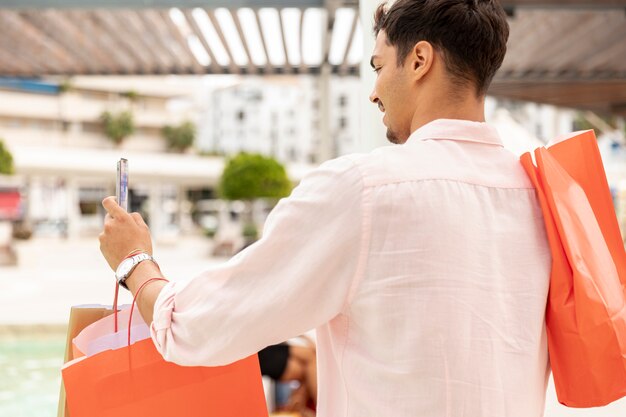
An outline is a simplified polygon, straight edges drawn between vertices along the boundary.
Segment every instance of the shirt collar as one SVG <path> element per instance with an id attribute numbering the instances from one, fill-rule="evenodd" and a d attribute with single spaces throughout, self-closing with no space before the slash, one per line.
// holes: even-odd
<path id="1" fill-rule="evenodd" d="M 494 145 L 503 146 L 503 144 L 496 129 L 486 123 L 464 120 L 442 119 L 437 119 L 426 124 L 411 134 L 407 142 L 435 139 L 452 140 L 472 142 Z"/>

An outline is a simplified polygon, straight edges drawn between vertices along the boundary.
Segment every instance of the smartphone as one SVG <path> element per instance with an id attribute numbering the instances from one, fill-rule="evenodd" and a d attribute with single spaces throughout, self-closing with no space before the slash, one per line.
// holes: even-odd
<path id="1" fill-rule="evenodd" d="M 128 163 L 127 159 L 121 158 L 117 164 L 116 196 L 118 204 L 125 210 L 128 211 Z"/>

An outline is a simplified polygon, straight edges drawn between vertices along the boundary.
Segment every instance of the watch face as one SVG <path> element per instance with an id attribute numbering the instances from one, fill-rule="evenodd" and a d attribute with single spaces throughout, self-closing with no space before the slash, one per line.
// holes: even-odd
<path id="1" fill-rule="evenodd" d="M 118 279 L 127 275 L 130 271 L 134 263 L 132 258 L 128 258 L 123 261 L 122 262 L 118 267 L 117 271 L 116 272 L 116 276 Z"/>

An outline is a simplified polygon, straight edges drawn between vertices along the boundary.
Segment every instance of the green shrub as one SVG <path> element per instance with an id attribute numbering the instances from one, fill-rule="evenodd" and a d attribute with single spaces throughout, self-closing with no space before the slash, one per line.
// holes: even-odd
<path id="1" fill-rule="evenodd" d="M 12 155 L 9 150 L 5 147 L 4 143 L 0 138 L 0 174 L 10 175 L 14 174 L 14 163 Z"/>
<path id="2" fill-rule="evenodd" d="M 244 238 L 248 241 L 254 241 L 258 239 L 258 230 L 255 224 L 253 223 L 246 223 L 243 227 L 242 234 Z"/>
<path id="3" fill-rule="evenodd" d="M 72 83 L 69 79 L 65 79 L 58 85 L 59 91 L 60 94 L 64 94 L 69 92 L 72 91 L 74 87 Z"/>
<path id="4" fill-rule="evenodd" d="M 194 145 L 196 134 L 196 130 L 195 125 L 191 122 L 187 121 L 177 126 L 165 126 L 162 130 L 163 135 L 166 140 L 168 149 L 179 151 L 183 151 Z"/>
<path id="5" fill-rule="evenodd" d="M 223 198 L 230 200 L 252 200 L 258 198 L 281 198 L 287 196 L 291 191 L 291 183 L 288 177 L 284 166 L 273 158 L 257 154 L 240 153 L 227 161 L 220 182 L 220 193 Z"/>
<path id="6" fill-rule="evenodd" d="M 118 114 L 113 114 L 107 111 L 101 114 L 100 119 L 103 124 L 105 134 L 111 141 L 117 145 L 120 145 L 124 139 L 134 133 L 135 129 L 133 117 L 132 113 L 128 111 L 125 111 Z"/>
<path id="7" fill-rule="evenodd" d="M 120 93 L 121 97 L 127 98 L 128 99 L 132 102 L 138 100 L 139 96 L 139 95 L 136 91 L 132 90 L 130 90 Z"/>

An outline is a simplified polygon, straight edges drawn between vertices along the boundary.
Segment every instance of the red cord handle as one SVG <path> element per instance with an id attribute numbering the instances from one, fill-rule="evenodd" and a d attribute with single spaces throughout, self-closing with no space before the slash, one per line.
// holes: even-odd
<path id="1" fill-rule="evenodd" d="M 115 290 L 114 300 L 113 302 L 114 322 L 114 332 L 117 333 L 118 329 L 118 303 L 119 287 L 120 287 L 119 283 L 116 283 Z"/>
<path id="2" fill-rule="evenodd" d="M 116 283 L 113 305 L 114 317 L 114 332 L 117 333 L 118 331 L 118 303 L 119 287 L 120 287 L 119 283 Z M 135 249 L 128 254 L 123 260 L 123 261 L 132 257 L 139 253 L 146 252 L 141 249 Z M 157 267 L 160 269 L 157 263 Z"/>
<path id="3" fill-rule="evenodd" d="M 136 302 L 141 292 L 145 287 L 148 284 L 154 281 L 164 281 L 169 282 L 168 280 L 164 278 L 157 277 L 155 278 L 151 278 L 145 281 L 139 288 L 135 295 L 132 303 L 131 308 L 128 326 L 128 344 L 130 347 L 131 341 L 131 328 L 133 312 Z"/>

